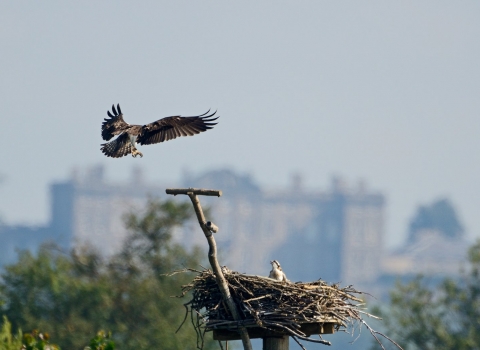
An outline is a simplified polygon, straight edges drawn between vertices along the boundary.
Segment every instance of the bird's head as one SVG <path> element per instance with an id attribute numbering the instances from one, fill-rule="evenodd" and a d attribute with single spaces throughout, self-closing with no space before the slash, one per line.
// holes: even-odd
<path id="1" fill-rule="evenodd" d="M 272 264 L 272 268 L 273 267 L 281 268 L 280 263 L 276 260 L 274 260 L 270 262 Z"/>

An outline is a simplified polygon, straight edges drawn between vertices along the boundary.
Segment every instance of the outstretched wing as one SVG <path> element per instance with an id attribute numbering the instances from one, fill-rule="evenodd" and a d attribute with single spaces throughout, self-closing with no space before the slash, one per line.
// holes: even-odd
<path id="1" fill-rule="evenodd" d="M 133 147 L 130 141 L 130 137 L 128 133 L 124 132 L 123 134 L 118 137 L 114 140 L 107 143 L 101 144 L 101 150 L 106 156 L 115 158 L 119 158 L 127 155 L 131 153 L 133 149 Z"/>
<path id="2" fill-rule="evenodd" d="M 173 116 L 164 118 L 143 126 L 140 134 L 137 139 L 137 143 L 144 145 L 159 143 L 177 138 L 183 136 L 192 136 L 213 128 L 217 123 L 213 123 L 218 117 L 212 118 L 217 113 L 215 112 L 209 115 L 206 115 L 210 112 L 208 111 L 202 115 L 186 117 L 178 116 Z"/>
<path id="3" fill-rule="evenodd" d="M 110 118 L 104 118 L 104 122 L 102 124 L 102 138 L 107 141 L 111 139 L 114 135 L 118 135 L 120 134 L 129 128 L 130 124 L 126 123 L 123 118 L 123 115 L 120 108 L 119 104 L 117 104 L 117 110 L 113 104 L 112 107 L 113 116 L 108 110 L 107 113 Z"/>

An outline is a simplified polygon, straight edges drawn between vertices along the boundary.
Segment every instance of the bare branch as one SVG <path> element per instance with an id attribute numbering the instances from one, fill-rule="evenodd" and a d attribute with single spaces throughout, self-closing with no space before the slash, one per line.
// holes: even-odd
<path id="1" fill-rule="evenodd" d="M 221 196 L 221 191 L 215 190 L 191 189 L 167 189 L 165 193 L 174 195 L 181 194 L 186 194 L 190 198 L 195 210 L 199 224 L 203 231 L 209 245 L 208 259 L 215 275 L 215 279 L 223 298 L 227 305 L 229 310 L 235 321 L 240 322 L 242 319 L 238 311 L 230 292 L 229 288 L 217 259 L 217 252 L 216 243 L 212 231 L 207 227 L 205 217 L 199 200 L 197 194 L 202 195 Z M 240 325 L 237 330 L 241 337 L 243 345 L 245 350 L 252 350 L 252 346 L 246 328 Z"/>
<path id="2" fill-rule="evenodd" d="M 175 196 L 180 194 L 187 195 L 189 194 L 187 193 L 192 193 L 196 195 L 215 196 L 219 197 L 222 195 L 222 191 L 220 190 L 197 189 L 194 188 L 188 188 L 184 189 L 166 189 L 166 194 L 175 195 Z"/>

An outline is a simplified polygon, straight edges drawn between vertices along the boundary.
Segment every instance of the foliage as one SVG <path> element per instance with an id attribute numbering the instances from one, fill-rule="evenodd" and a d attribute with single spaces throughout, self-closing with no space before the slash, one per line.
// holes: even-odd
<path id="1" fill-rule="evenodd" d="M 480 348 L 480 240 L 469 249 L 468 257 L 470 264 L 468 271 L 463 273 L 462 278 L 458 280 L 446 279 L 436 287 L 429 286 L 427 278 L 421 276 L 409 283 L 403 284 L 398 283 L 390 295 L 391 300 L 389 310 L 378 309 L 373 312 L 382 316 L 389 335 L 406 349 L 420 349 L 424 350 L 435 349 L 448 349 L 463 350 Z"/>
<path id="2" fill-rule="evenodd" d="M 415 240 L 417 233 L 424 229 L 431 229 L 438 230 L 447 237 L 453 238 L 460 237 L 463 233 L 463 228 L 452 204 L 448 199 L 441 199 L 428 206 L 420 206 L 417 210 L 416 214 L 410 222 L 410 233 L 409 240 L 411 241 Z"/>
<path id="3" fill-rule="evenodd" d="M 99 331 L 96 337 L 92 338 L 92 339 L 89 346 L 84 349 L 87 350 L 114 350 L 115 348 L 115 344 L 113 340 L 111 340 L 111 333 L 106 334 L 104 331 Z"/>
<path id="4" fill-rule="evenodd" d="M 196 267 L 201 263 L 199 250 L 187 251 L 181 246 L 171 241 L 174 228 L 184 223 L 194 212 L 190 206 L 170 201 L 161 201 L 150 200 L 145 213 L 129 215 L 126 221 L 130 234 L 121 253 L 106 259 L 91 247 L 78 248 L 67 254 L 51 246 L 43 246 L 35 256 L 28 252 L 20 252 L 18 263 L 6 267 L 0 282 L 0 313 L 4 313 L 12 323 L 14 329 L 42 329 L 51 333 L 61 347 L 67 349 L 83 349 L 91 335 L 102 329 L 110 330 L 116 343 L 123 349 L 194 349 L 196 345 L 196 334 L 192 327 L 184 327 L 176 334 L 176 330 L 183 320 L 185 310 L 180 299 L 170 297 L 179 293 L 180 286 L 189 282 L 190 277 L 181 275 L 168 277 L 160 275 L 185 266 Z M 213 341 L 208 341 L 205 348 L 211 347 Z"/>
<path id="5" fill-rule="evenodd" d="M 21 350 L 60 350 L 60 348 L 56 345 L 49 343 L 49 333 L 42 333 L 35 329 L 32 333 L 26 333 L 23 337 L 23 345 Z"/>
<path id="6" fill-rule="evenodd" d="M 16 335 L 12 334 L 11 324 L 5 316 L 3 318 L 3 322 L 0 328 L 0 350 L 19 350 L 22 346 L 22 333 L 20 329 Z"/>
<path id="7" fill-rule="evenodd" d="M 17 335 L 12 335 L 11 325 L 6 316 L 3 316 L 3 323 L 0 329 L 0 350 L 60 350 L 59 346 L 54 344 L 50 344 L 49 339 L 50 338 L 48 333 L 42 333 L 37 330 L 35 330 L 22 336 L 22 332 L 20 330 Z M 90 340 L 90 345 L 84 348 L 84 350 L 115 350 L 115 345 L 111 339 L 111 333 L 107 334 L 103 331 L 99 331 L 95 337 Z"/>
<path id="8" fill-rule="evenodd" d="M 170 200 L 162 202 L 153 200 L 149 200 L 145 213 L 141 216 L 132 213 L 126 216 L 125 221 L 130 233 L 120 258 L 125 259 L 131 263 L 133 258 L 135 264 L 139 266 L 144 266 L 149 272 L 153 271 L 158 274 L 167 273 L 179 265 L 193 263 L 199 259 L 199 250 L 194 250 L 192 257 L 185 253 L 184 249 L 177 244 L 171 243 L 172 235 L 172 228 L 180 226 L 191 217 L 193 210 L 190 203 L 185 202 L 181 203 L 177 203 Z"/>

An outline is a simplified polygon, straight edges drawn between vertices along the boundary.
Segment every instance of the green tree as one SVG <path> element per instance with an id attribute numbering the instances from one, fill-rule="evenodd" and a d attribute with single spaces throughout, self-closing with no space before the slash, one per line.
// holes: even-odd
<path id="1" fill-rule="evenodd" d="M 98 331 L 97 336 L 91 339 L 89 346 L 84 349 L 85 350 L 114 350 L 115 348 L 115 344 L 111 338 L 111 334 L 107 334 L 103 331 Z"/>
<path id="2" fill-rule="evenodd" d="M 42 333 L 35 329 L 32 333 L 26 333 L 23 337 L 22 341 L 23 345 L 21 350 L 60 350 L 57 344 L 50 344 L 49 337 L 48 333 Z"/>
<path id="3" fill-rule="evenodd" d="M 83 349 L 93 334 L 102 329 L 112 332 L 115 343 L 122 349 L 195 349 L 197 345 L 197 336 L 193 328 L 186 325 L 177 333 L 174 333 L 183 320 L 185 310 L 182 304 L 185 300 L 170 297 L 179 294 L 181 285 L 190 282 L 191 276 L 183 274 L 167 277 L 160 274 L 184 267 L 198 267 L 202 261 L 199 248 L 189 251 L 172 241 L 173 230 L 184 223 L 193 213 L 193 209 L 184 203 L 150 200 L 145 211 L 140 214 L 131 214 L 125 220 L 130 233 L 123 249 L 119 254 L 107 259 L 90 247 L 78 248 L 67 254 L 63 253 L 51 246 L 43 246 L 35 256 L 26 251 L 20 254 L 18 263 L 6 267 L 0 283 L 1 312 L 8 317 L 15 329 L 41 329 L 50 333 L 57 343 L 64 349 Z M 211 348 L 214 343 L 210 340 L 205 345 L 205 349 Z"/>
<path id="4" fill-rule="evenodd" d="M 443 350 L 467 350 L 480 348 L 480 240 L 470 248 L 468 253 L 469 267 L 458 280 L 446 279 L 436 287 L 429 286 L 427 278 L 419 276 L 414 280 L 406 284 L 398 283 L 390 295 L 390 304 L 388 309 L 377 309 L 372 312 L 384 318 L 385 333 L 400 344 L 406 350 L 418 349 L 427 350 L 432 349 Z"/>
<path id="5" fill-rule="evenodd" d="M 100 273 L 89 275 L 83 275 L 81 269 L 77 269 L 77 263 L 72 256 L 66 255 L 50 246 L 43 246 L 35 257 L 30 252 L 21 252 L 18 263 L 6 267 L 6 271 L 2 276 L 3 281 L 0 285 L 0 291 L 5 303 L 2 309 L 17 330 L 21 328 L 25 330 L 41 329 L 53 335 L 61 347 L 69 349 L 80 349 L 86 342 L 91 334 L 95 334 L 96 330 L 104 328 L 104 323 L 108 320 L 115 288 L 110 282 L 107 273 Z M 84 260 L 92 258 L 85 255 Z"/>
<path id="6" fill-rule="evenodd" d="M 0 327 L 0 350 L 19 350 L 22 346 L 22 333 L 20 330 L 15 336 L 12 332 L 11 324 L 4 315 L 3 321 Z"/>
<path id="7" fill-rule="evenodd" d="M 6 316 L 3 316 L 3 322 L 0 327 L 0 350 L 61 350 L 56 344 L 50 344 L 50 338 L 48 333 L 42 333 L 37 330 L 32 331 L 32 333 L 27 333 L 23 335 L 20 330 L 16 335 L 13 334 L 11 325 Z M 99 331 L 95 337 L 91 339 L 89 346 L 85 347 L 84 350 L 115 350 L 115 344 L 111 339 L 111 334 L 107 334 L 103 331 Z"/>

